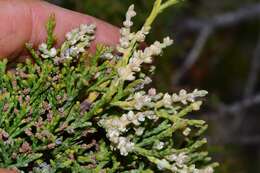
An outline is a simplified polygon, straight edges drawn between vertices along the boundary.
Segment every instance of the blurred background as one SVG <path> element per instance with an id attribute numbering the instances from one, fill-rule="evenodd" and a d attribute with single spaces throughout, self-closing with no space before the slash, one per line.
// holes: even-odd
<path id="1" fill-rule="evenodd" d="M 202 112 L 194 116 L 206 120 L 209 124 L 209 129 L 207 133 L 209 141 L 209 148 L 213 159 L 219 161 L 221 165 L 216 172 L 223 173 L 256 173 L 260 172 L 260 82 L 259 78 L 260 68 L 260 4 L 259 0 L 188 0 L 166 11 L 160 16 L 155 24 L 147 42 L 149 44 L 168 35 L 175 39 L 175 45 L 165 51 L 164 56 L 156 59 L 155 64 L 157 68 L 154 78 L 154 86 L 161 91 L 166 91 L 175 92 L 182 88 L 189 90 L 196 88 L 208 90 L 210 93 L 204 107 Z M 140 28 L 148 14 L 154 0 L 50 0 L 50 2 L 66 8 L 91 15 L 109 22 L 120 27 L 127 9 L 130 4 L 135 3 L 138 15 L 135 19 L 136 29 Z"/>

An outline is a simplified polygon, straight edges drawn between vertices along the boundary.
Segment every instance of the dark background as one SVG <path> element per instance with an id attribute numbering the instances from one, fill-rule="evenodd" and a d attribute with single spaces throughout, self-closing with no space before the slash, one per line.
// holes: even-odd
<path id="1" fill-rule="evenodd" d="M 154 84 L 159 90 L 175 92 L 182 88 L 189 90 L 196 88 L 208 90 L 210 93 L 201 113 L 195 117 L 206 120 L 210 126 L 207 134 L 209 141 L 209 149 L 213 159 L 219 161 L 221 165 L 216 172 L 225 173 L 256 173 L 260 172 L 260 84 L 259 76 L 260 62 L 260 4 L 259 0 L 188 0 L 176 6 L 169 9 L 160 15 L 147 42 L 151 43 L 168 35 L 175 39 L 175 44 L 165 52 L 163 57 L 156 58 L 155 63 L 157 70 L 154 79 Z M 95 16 L 120 27 L 127 9 L 130 4 L 135 3 L 138 15 L 135 19 L 136 29 L 140 28 L 148 14 L 152 6 L 153 0 L 50 0 L 50 2 L 69 9 Z"/>

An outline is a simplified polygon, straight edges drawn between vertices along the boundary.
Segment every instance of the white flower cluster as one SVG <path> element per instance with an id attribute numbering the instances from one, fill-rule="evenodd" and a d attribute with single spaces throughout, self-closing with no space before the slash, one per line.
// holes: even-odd
<path id="1" fill-rule="evenodd" d="M 43 43 L 39 45 L 39 50 L 41 53 L 41 57 L 45 59 L 49 58 L 53 58 L 57 55 L 57 51 L 56 48 L 52 48 L 49 50 L 48 51 L 47 44 L 45 43 Z"/>
<path id="2" fill-rule="evenodd" d="M 61 50 L 61 58 L 66 59 L 70 59 L 76 57 L 81 53 L 85 52 L 85 48 L 90 46 L 90 42 L 94 40 L 95 38 L 94 34 L 95 32 L 96 26 L 93 24 L 88 25 L 86 24 L 81 24 L 79 28 L 76 28 L 74 29 L 70 32 L 66 34 L 66 40 L 65 44 L 62 45 Z"/>
<path id="3" fill-rule="evenodd" d="M 171 114 L 177 114 L 178 112 L 179 107 L 174 105 L 174 102 L 171 95 L 167 93 L 163 94 L 164 93 L 159 93 L 157 94 L 155 89 L 154 88 L 150 88 L 152 89 L 149 89 L 147 94 L 143 91 L 136 92 L 132 95 L 129 96 L 126 100 L 127 101 L 118 104 L 119 108 L 121 106 L 126 109 L 131 110 L 143 110 L 152 108 L 163 108 L 161 107 L 167 108 L 168 112 Z M 192 110 L 196 111 L 199 110 L 202 103 L 202 101 L 196 101 L 195 103 L 195 96 L 194 98 L 194 102 L 191 103 Z M 189 134 L 190 130 L 191 129 L 185 129 L 187 130 L 183 133 L 187 136 Z M 173 94 L 174 97 L 177 94 Z"/>
<path id="4" fill-rule="evenodd" d="M 168 37 L 166 37 L 163 42 L 164 43 L 161 43 L 157 41 L 149 47 L 148 47 L 143 51 L 140 50 L 134 51 L 132 56 L 129 61 L 128 65 L 124 67 L 120 67 L 118 70 L 118 73 L 121 79 L 131 81 L 135 79 L 135 75 L 134 77 L 135 72 L 139 72 L 141 69 L 141 64 L 144 63 L 151 63 L 152 61 L 152 56 L 156 56 L 161 54 L 162 50 L 168 46 L 169 46 L 174 42 Z M 121 37 L 120 40 L 120 44 L 117 48 L 118 52 L 125 53 L 127 48 L 131 47 L 131 42 L 142 42 L 144 41 L 146 36 L 149 32 L 150 31 L 150 27 L 149 26 L 145 26 L 140 29 L 137 33 L 131 33 L 130 29 L 133 24 L 132 19 L 136 14 L 134 10 L 134 5 L 131 5 L 128 10 L 126 14 L 126 19 L 123 24 L 124 25 L 120 30 Z"/>
<path id="5" fill-rule="evenodd" d="M 61 49 L 60 57 L 57 56 L 58 51 L 54 47 L 50 49 L 48 49 L 47 43 L 43 43 L 39 45 L 39 50 L 41 53 L 41 57 L 46 59 L 49 58 L 54 58 L 55 62 L 57 63 L 65 59 L 71 59 L 79 56 L 79 54 L 85 52 L 85 48 L 90 46 L 90 42 L 94 40 L 95 38 L 94 34 L 96 26 L 92 24 L 88 25 L 87 24 L 83 24 L 78 28 L 76 28 L 66 34 L 66 40 L 62 46 Z"/>
<path id="6" fill-rule="evenodd" d="M 201 172 L 200 171 L 200 170 L 196 168 L 194 164 L 193 164 L 189 166 L 186 164 L 180 165 L 183 167 L 179 167 L 175 164 L 168 163 L 170 162 L 165 159 L 161 159 L 163 160 L 156 160 L 158 169 L 161 170 L 169 170 L 175 173 L 203 173 Z"/>
<path id="7" fill-rule="evenodd" d="M 189 102 L 194 102 L 196 98 L 201 97 L 207 96 L 208 92 L 204 90 L 199 90 L 195 89 L 192 93 L 188 93 L 186 90 L 182 89 L 181 91 L 180 89 L 179 95 L 177 94 L 173 94 L 172 97 L 172 101 L 175 102 L 181 102 L 183 104 L 187 104 Z"/>
<path id="8" fill-rule="evenodd" d="M 143 127 L 137 127 L 139 128 L 135 128 L 135 133 L 137 136 L 141 136 L 144 132 L 145 128 Z"/>
<path id="9" fill-rule="evenodd" d="M 102 119 L 99 123 L 106 129 L 108 139 L 113 143 L 120 152 L 121 155 L 125 156 L 134 149 L 134 143 L 130 141 L 131 140 L 127 137 L 123 137 L 122 134 L 128 131 L 127 126 L 131 124 L 139 128 L 135 128 L 137 136 L 138 135 L 142 135 L 144 131 L 144 128 L 140 127 L 141 123 L 145 121 L 145 118 L 152 119 L 150 120 L 154 120 L 157 118 L 152 111 L 140 112 L 136 113 L 136 114 L 132 111 L 130 111 L 126 114 L 124 114 L 120 117 L 106 118 Z"/>
<path id="10" fill-rule="evenodd" d="M 38 167 L 34 168 L 34 170 L 29 172 L 29 173 L 36 172 L 46 173 L 53 172 L 53 171 L 50 164 L 48 164 L 45 162 L 41 163 L 40 163 Z"/>
<path id="11" fill-rule="evenodd" d="M 167 169 L 173 171 L 171 172 L 180 173 L 212 173 L 214 172 L 213 168 L 209 166 L 205 168 L 200 169 L 196 168 L 194 164 L 190 165 L 188 165 L 189 160 L 189 156 L 185 153 L 181 153 L 177 154 L 173 154 L 166 157 L 166 159 L 156 160 L 155 161 L 157 164 L 158 169 L 161 170 Z"/>
<path id="12" fill-rule="evenodd" d="M 130 29 L 133 24 L 132 19 L 136 14 L 136 12 L 134 10 L 134 5 L 131 5 L 128 10 L 126 14 L 126 19 L 123 23 L 124 26 L 120 29 L 120 31 L 121 37 L 119 43 L 120 41 L 120 46 L 118 46 L 119 53 L 120 52 L 124 52 L 124 50 L 128 48 L 130 45 L 130 41 L 133 39 L 134 35 L 135 34 L 131 33 Z"/>
<path id="13" fill-rule="evenodd" d="M 157 56 L 161 54 L 163 49 L 172 44 L 174 42 L 168 37 L 166 37 L 162 43 L 161 43 L 157 41 L 149 47 L 145 48 L 145 50 L 144 51 L 140 50 L 135 51 L 129 61 L 128 65 L 124 66 L 126 67 L 121 67 L 118 69 L 118 73 L 121 79 L 130 81 L 135 80 L 135 75 L 134 77 L 135 72 L 140 72 L 141 68 L 141 65 L 144 63 L 150 63 L 152 62 L 152 58 L 153 56 Z"/>
<path id="14" fill-rule="evenodd" d="M 214 169 L 211 167 L 209 166 L 205 168 L 198 171 L 198 173 L 214 173 Z"/>
<path id="15" fill-rule="evenodd" d="M 172 99 L 170 95 L 171 94 L 165 93 L 163 97 L 162 102 L 165 108 L 166 107 L 171 107 L 173 102 L 172 103 Z"/>
<path id="16" fill-rule="evenodd" d="M 114 56 L 111 52 L 108 52 L 104 53 L 101 57 L 105 59 L 110 60 L 114 58 Z"/>
<path id="17" fill-rule="evenodd" d="M 166 143 L 160 141 L 156 143 L 155 144 L 154 148 L 158 150 L 160 150 L 164 148 L 165 144 Z"/>
<path id="18" fill-rule="evenodd" d="M 135 93 L 133 97 L 134 97 L 135 103 L 135 105 L 134 105 L 137 110 L 141 110 L 144 106 L 149 105 L 151 102 L 151 97 L 148 95 L 146 95 L 142 92 L 139 92 Z"/>
<path id="19" fill-rule="evenodd" d="M 191 130 L 189 127 L 186 127 L 183 132 L 184 137 L 185 136 L 188 136 L 190 134 Z"/>
<path id="20" fill-rule="evenodd" d="M 129 152 L 131 152 L 134 148 L 134 143 L 130 141 L 130 139 L 126 137 L 119 137 L 119 138 L 118 142 L 117 147 L 120 151 L 120 154 L 124 156 L 127 156 Z"/>
<path id="21" fill-rule="evenodd" d="M 122 80 L 126 80 L 131 81 L 135 80 L 135 78 L 134 73 L 130 67 L 131 66 L 126 66 L 128 67 L 122 67 L 118 68 L 118 74 Z"/>
<path id="22" fill-rule="evenodd" d="M 182 155 L 179 157 L 178 155 L 175 159 L 180 163 L 175 163 L 171 164 L 168 160 L 164 159 L 158 160 L 160 159 L 156 159 L 153 161 L 157 164 L 157 168 L 160 170 L 170 170 L 175 173 L 213 173 L 214 171 L 214 169 L 213 168 L 209 166 L 205 168 L 199 169 L 193 164 L 192 165 L 188 165 L 186 164 L 187 160 L 188 157 L 184 157 L 187 155 Z"/>
<path id="23" fill-rule="evenodd" d="M 202 102 L 195 102 L 197 98 L 206 96 L 208 92 L 204 90 L 199 90 L 195 89 L 192 93 L 187 93 L 187 91 L 185 90 L 181 90 L 179 93 L 179 95 L 175 94 L 175 93 L 171 95 L 167 93 L 163 94 L 163 97 L 162 94 L 159 94 L 155 97 L 159 98 L 162 97 L 161 101 L 163 106 L 166 108 L 169 108 L 173 106 L 173 103 L 180 102 L 185 105 L 189 102 L 193 103 L 192 106 L 193 106 L 193 110 L 199 110 L 200 106 L 201 106 Z"/>
<path id="24" fill-rule="evenodd" d="M 130 44 L 132 40 L 136 40 L 138 42 L 144 42 L 145 40 L 146 35 L 149 33 L 150 29 L 150 27 L 142 27 L 141 30 L 136 33 L 131 33 L 131 28 L 133 24 L 132 19 L 136 14 L 136 13 L 134 10 L 134 5 L 131 5 L 128 10 L 126 14 L 126 19 L 123 23 L 123 26 L 120 30 L 121 37 L 119 43 L 120 41 L 120 45 L 117 48 L 118 51 L 122 53 L 128 48 L 129 48 Z"/>
<path id="25" fill-rule="evenodd" d="M 183 168 L 186 162 L 187 163 L 189 160 L 189 158 L 187 154 L 182 152 L 182 153 L 177 154 L 173 154 L 166 157 L 168 161 L 174 162 L 176 164 L 174 165 L 180 168 Z"/>
<path id="26" fill-rule="evenodd" d="M 155 102 L 161 99 L 161 101 L 164 107 L 168 107 L 166 108 L 172 107 L 172 102 L 173 104 L 171 97 L 168 93 L 164 94 L 160 93 L 156 94 L 156 90 L 154 88 L 150 88 L 152 89 L 149 89 L 148 94 L 146 94 L 143 92 L 136 92 L 133 97 L 133 99 L 135 103 L 134 107 L 136 108 L 134 109 L 141 110 L 144 106 L 150 107 L 154 106 Z"/>

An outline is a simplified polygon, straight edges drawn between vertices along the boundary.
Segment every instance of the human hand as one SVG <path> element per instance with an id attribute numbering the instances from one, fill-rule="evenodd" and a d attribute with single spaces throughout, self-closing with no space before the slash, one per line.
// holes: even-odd
<path id="1" fill-rule="evenodd" d="M 57 40 L 57 44 L 60 44 L 64 39 L 65 33 L 78 26 L 85 23 L 92 23 L 97 26 L 96 39 L 93 45 L 98 42 L 109 45 L 113 45 L 118 41 L 119 37 L 119 30 L 115 27 L 111 25 L 93 17 L 75 12 L 65 9 L 59 7 L 40 0 L 2 0 L 0 3 L 0 59 L 5 58 L 12 59 L 24 53 L 24 47 L 25 43 L 31 43 L 36 46 L 43 42 L 46 38 L 45 24 L 48 19 L 50 14 L 55 14 L 56 21 L 56 25 L 55 32 Z"/>
<path id="2" fill-rule="evenodd" d="M 0 169 L 0 173 L 17 173 L 13 170 L 1 169 Z"/>
<path id="3" fill-rule="evenodd" d="M 25 50 L 24 47 L 25 43 L 32 43 L 33 45 L 37 45 L 44 41 L 46 37 L 45 24 L 48 19 L 50 14 L 55 14 L 56 21 L 56 25 L 55 32 L 57 40 L 57 44 L 60 44 L 64 39 L 65 33 L 78 26 L 85 23 L 93 23 L 97 25 L 96 38 L 95 43 L 99 42 L 104 44 L 111 45 L 115 44 L 119 38 L 119 30 L 115 27 L 109 24 L 90 16 L 82 14 L 61 8 L 43 1 L 37 0 L 1 0 L 0 3 L 0 59 L 3 58 L 13 59 L 19 55 L 23 54 Z M 10 170 L 0 169 L 0 173 L 14 173 L 14 170 Z"/>

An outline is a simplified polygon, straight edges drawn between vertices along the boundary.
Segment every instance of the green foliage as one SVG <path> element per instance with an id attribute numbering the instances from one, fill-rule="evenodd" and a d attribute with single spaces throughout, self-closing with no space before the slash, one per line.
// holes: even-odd
<path id="1" fill-rule="evenodd" d="M 194 90 L 191 94 L 183 90 L 178 94 L 168 94 L 156 93 L 155 89 L 151 89 L 147 92 L 142 89 L 149 82 L 148 71 L 140 65 L 144 63 L 149 64 L 152 56 L 161 54 L 161 50 L 173 42 L 167 37 L 163 43 L 156 42 L 151 46 L 142 51 L 137 48 L 139 43 L 148 33 L 151 23 L 167 3 L 157 0 L 155 6 L 140 32 L 130 33 L 121 37 L 125 41 L 117 47 L 121 54 L 116 54 L 111 48 L 99 45 L 93 54 L 83 51 L 94 38 L 95 25 L 82 25 L 66 35 L 66 40 L 59 49 L 53 48 L 55 23 L 53 15 L 47 24 L 48 37 L 46 43 L 40 45 L 39 50 L 34 50 L 29 43 L 27 47 L 33 60 L 27 59 L 25 63 L 17 64 L 15 72 L 7 71 L 7 60 L 0 61 L 0 167 L 13 168 L 26 172 L 87 172 L 94 173 L 109 172 L 133 172 L 140 173 L 163 172 L 191 172 L 208 173 L 213 171 L 217 163 L 210 163 L 210 156 L 202 149 L 207 140 L 201 136 L 207 127 L 204 121 L 185 118 L 190 112 L 199 110 L 202 101 L 196 100 L 206 95 L 206 91 Z M 128 25 L 134 13 L 132 5 L 127 14 L 127 18 L 122 29 L 129 29 Z M 132 33 L 133 37 L 126 40 Z"/>
<path id="2" fill-rule="evenodd" d="M 46 25 L 46 29 L 48 37 L 46 42 L 48 50 L 49 48 L 50 50 L 51 46 L 52 48 L 55 42 L 54 29 L 56 25 L 55 19 L 55 15 L 53 14 L 51 15 L 50 15 L 49 19 Z"/>

